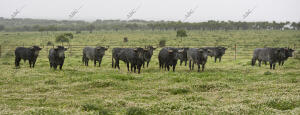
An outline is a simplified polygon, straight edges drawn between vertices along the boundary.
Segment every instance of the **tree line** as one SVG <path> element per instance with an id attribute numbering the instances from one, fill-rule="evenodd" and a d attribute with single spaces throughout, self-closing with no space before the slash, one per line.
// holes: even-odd
<path id="1" fill-rule="evenodd" d="M 126 30 L 158 30 L 162 31 L 169 30 L 178 30 L 182 29 L 189 30 L 207 30 L 211 31 L 216 30 L 284 30 L 300 30 L 300 22 L 274 22 L 276 21 L 268 22 L 267 21 L 261 22 L 245 22 L 237 21 L 239 22 L 229 21 L 219 21 L 211 20 L 204 22 L 192 22 L 170 21 L 156 21 L 134 20 L 127 21 L 123 20 L 97 20 L 92 22 L 67 20 L 59 20 L 33 19 L 8 19 L 0 17 L 0 31 L 38 31 L 42 32 L 47 31 L 76 31 L 78 32 L 83 31 L 87 31 L 92 32 L 95 30 L 114 30 L 112 31 Z"/>

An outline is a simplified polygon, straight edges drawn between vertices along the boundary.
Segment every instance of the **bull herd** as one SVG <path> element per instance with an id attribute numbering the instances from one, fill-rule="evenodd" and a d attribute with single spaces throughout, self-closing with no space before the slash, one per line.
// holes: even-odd
<path id="1" fill-rule="evenodd" d="M 187 61 L 189 61 L 189 69 L 192 70 L 194 69 L 194 64 L 197 64 L 199 73 L 201 65 L 204 72 L 205 65 L 207 61 L 208 56 L 214 57 L 214 60 L 216 63 L 218 58 L 221 63 L 221 59 L 225 52 L 227 48 L 218 46 L 218 47 L 189 48 L 178 48 L 166 47 L 161 49 L 158 55 L 159 67 L 160 69 L 164 69 L 170 71 L 170 66 L 174 72 L 179 59 L 181 66 L 184 61 L 185 66 L 187 65 Z M 147 68 L 153 54 L 153 50 L 157 49 L 151 46 L 147 46 L 144 48 L 112 48 L 112 68 L 116 68 L 120 69 L 119 62 L 121 60 L 126 63 L 127 69 L 129 71 L 137 72 L 136 71 L 137 68 L 139 74 L 142 67 L 144 68 L 146 62 Z M 275 69 L 275 64 L 283 65 L 288 58 L 293 56 L 294 50 L 289 48 L 270 48 L 256 48 L 254 51 L 252 61 L 252 65 L 253 67 L 258 59 L 259 65 L 261 67 L 261 62 L 270 64 L 270 69 Z M 37 46 L 33 46 L 28 48 L 22 47 L 17 47 L 15 51 L 15 65 L 18 69 L 21 59 L 25 60 L 23 61 L 29 60 L 30 68 L 34 68 L 36 60 L 39 54 L 39 50 L 43 49 Z M 92 47 L 84 47 L 83 52 L 82 61 L 86 67 L 88 64 L 89 60 L 93 60 L 95 67 L 98 61 L 99 66 L 101 65 L 102 59 L 105 54 L 105 51 L 110 47 L 101 47 L 99 46 L 94 48 Z M 65 56 L 64 52 L 68 49 L 63 46 L 58 46 L 55 48 L 50 48 L 48 58 L 49 59 L 50 67 L 56 69 L 59 65 L 59 69 L 62 69 L 64 62 Z"/>

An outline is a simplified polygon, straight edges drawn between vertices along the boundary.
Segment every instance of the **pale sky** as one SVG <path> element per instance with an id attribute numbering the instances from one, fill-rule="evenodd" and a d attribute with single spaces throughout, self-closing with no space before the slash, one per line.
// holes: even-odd
<path id="1" fill-rule="evenodd" d="M 25 6 L 21 12 L 15 18 L 19 18 L 50 19 L 69 20 L 68 15 L 76 8 L 78 8 L 83 5 L 82 9 L 79 10 L 79 13 L 74 16 L 71 20 L 80 20 L 93 21 L 97 19 L 107 20 L 108 19 L 116 19 L 127 20 L 126 16 L 133 8 L 140 7 L 131 19 L 156 20 L 161 20 L 176 21 L 183 20 L 185 15 L 189 10 L 198 6 L 198 7 L 195 11 L 186 21 L 191 22 L 201 22 L 209 20 L 213 20 L 226 21 L 228 20 L 237 21 L 293 21 L 300 22 L 300 0 L 0 0 L 0 17 L 10 18 L 12 14 L 15 10 Z M 256 7 L 252 13 L 245 19 L 241 18 L 248 9 L 252 9 Z"/>

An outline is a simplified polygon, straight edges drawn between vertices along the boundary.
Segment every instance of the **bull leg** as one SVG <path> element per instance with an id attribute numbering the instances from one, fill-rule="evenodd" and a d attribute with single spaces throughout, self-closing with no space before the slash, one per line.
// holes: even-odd
<path id="1" fill-rule="evenodd" d="M 18 67 L 19 67 L 19 64 L 21 60 L 21 58 L 15 58 L 15 66 Z"/>
<path id="2" fill-rule="evenodd" d="M 205 64 L 202 64 L 202 70 L 203 72 L 205 68 Z"/>
<path id="3" fill-rule="evenodd" d="M 198 65 L 198 72 L 200 72 L 200 64 L 196 64 Z"/>
<path id="4" fill-rule="evenodd" d="M 264 61 L 264 64 L 267 65 L 267 61 Z"/>
<path id="5" fill-rule="evenodd" d="M 270 62 L 270 69 L 272 69 L 273 64 L 274 63 Z"/>
<path id="6" fill-rule="evenodd" d="M 252 59 L 252 61 L 251 65 L 254 66 L 256 62 L 256 59 Z"/>
<path id="7" fill-rule="evenodd" d="M 187 66 L 187 60 L 185 60 L 185 66 Z"/>
<path id="8" fill-rule="evenodd" d="M 145 61 L 144 60 L 142 64 L 143 68 L 145 68 L 144 65 L 145 65 Z"/>
<path id="9" fill-rule="evenodd" d="M 221 57 L 219 57 L 219 62 L 221 62 Z"/>
<path id="10" fill-rule="evenodd" d="M 194 70 L 194 65 L 195 63 L 193 61 L 192 66 L 192 70 Z"/>
<path id="11" fill-rule="evenodd" d="M 274 63 L 273 66 L 273 70 L 275 70 L 275 67 L 276 63 Z"/>
<path id="12" fill-rule="evenodd" d="M 32 62 L 33 61 L 29 60 L 30 69 L 32 66 Z"/>
<path id="13" fill-rule="evenodd" d="M 258 60 L 259 64 L 259 67 L 261 67 L 261 60 Z"/>
<path id="14" fill-rule="evenodd" d="M 134 66 L 134 73 L 136 73 L 136 69 L 137 69 L 136 65 L 134 64 L 133 68 Z"/>
<path id="15" fill-rule="evenodd" d="M 112 68 L 114 68 L 114 61 L 112 56 Z"/>
<path id="16" fill-rule="evenodd" d="M 129 62 L 126 62 L 127 68 L 129 73 Z M 132 70 L 132 63 L 131 65 L 131 72 Z"/>
<path id="17" fill-rule="evenodd" d="M 32 67 L 34 68 L 36 61 L 37 60 L 33 60 Z"/>
<path id="18" fill-rule="evenodd" d="M 63 64 L 60 64 L 60 65 L 59 69 L 62 70 Z"/>
<path id="19" fill-rule="evenodd" d="M 115 60 L 114 68 L 116 68 L 118 64 L 118 60 Z"/>
<path id="20" fill-rule="evenodd" d="M 141 66 L 142 65 L 138 65 L 137 67 L 138 71 L 138 74 L 140 74 Z"/>
<path id="21" fill-rule="evenodd" d="M 96 66 L 97 62 L 96 58 L 95 60 L 94 58 L 94 66 Z"/>
<path id="22" fill-rule="evenodd" d="M 99 68 L 101 65 L 102 59 L 100 59 L 99 62 Z"/>
<path id="23" fill-rule="evenodd" d="M 118 64 L 115 66 L 117 66 L 119 70 L 120 68 L 119 63 L 119 59 L 116 64 Z"/>
<path id="24" fill-rule="evenodd" d="M 191 60 L 189 60 L 189 68 L 191 71 Z"/>
<path id="25" fill-rule="evenodd" d="M 215 64 L 217 60 L 217 57 L 215 57 Z"/>
<path id="26" fill-rule="evenodd" d="M 151 61 L 147 61 L 147 67 L 148 69 L 149 62 Z"/>
<path id="27" fill-rule="evenodd" d="M 173 72 L 175 72 L 175 69 L 176 65 L 173 65 Z"/>
<path id="28" fill-rule="evenodd" d="M 283 66 L 284 62 L 283 60 L 281 63 L 281 66 Z"/>
<path id="29" fill-rule="evenodd" d="M 167 70 L 169 71 L 170 68 L 169 65 L 166 65 Z"/>
<path id="30" fill-rule="evenodd" d="M 182 66 L 182 64 L 183 60 L 180 60 L 180 66 Z"/>
<path id="31" fill-rule="evenodd" d="M 89 59 L 85 59 L 85 66 L 88 66 Z"/>

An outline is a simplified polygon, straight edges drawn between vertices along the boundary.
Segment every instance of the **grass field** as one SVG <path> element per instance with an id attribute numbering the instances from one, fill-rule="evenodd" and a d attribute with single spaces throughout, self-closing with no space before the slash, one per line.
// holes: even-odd
<path id="1" fill-rule="evenodd" d="M 50 41 L 54 42 L 55 36 L 62 32 L 49 33 L 48 35 L 37 32 L 24 32 L 14 33 L 4 32 L 0 33 L 0 43 L 2 47 L 2 54 L 0 60 L 0 114 L 116 114 L 136 114 L 140 115 L 147 114 L 300 114 L 300 60 L 291 57 L 282 67 L 276 66 L 276 70 L 269 70 L 269 66 L 253 67 L 250 64 L 252 50 L 257 47 L 271 46 L 274 47 L 297 47 L 300 43 L 300 31 L 271 31 L 263 30 L 261 31 L 190 31 L 187 37 L 180 43 L 180 38 L 176 38 L 176 31 L 121 31 L 117 32 L 109 31 L 98 31 L 91 34 L 86 32 L 81 34 L 74 34 L 75 36 L 69 44 L 73 45 L 71 52 L 66 52 L 67 55 L 63 69 L 55 71 L 50 69 L 47 57 L 47 51 L 51 46 L 45 46 L 47 42 Z M 199 73 L 195 70 L 191 72 L 187 67 L 178 65 L 175 72 L 168 72 L 159 70 L 157 56 L 160 49 L 155 50 L 149 68 L 142 69 L 141 74 L 127 72 L 124 62 L 120 62 L 121 70 L 116 70 L 111 68 L 111 49 L 114 47 L 123 47 L 151 45 L 157 45 L 162 38 L 166 40 L 168 46 L 187 46 L 196 47 L 222 45 L 228 48 L 224 57 L 221 63 L 214 63 L 213 58 L 209 58 L 205 71 Z M 28 63 L 21 62 L 21 69 L 15 69 L 13 51 L 16 46 L 13 45 L 25 46 L 36 45 L 44 46 L 41 52 L 34 69 L 30 69 Z M 91 61 L 88 68 L 81 63 L 81 50 L 86 45 L 110 45 L 110 49 L 107 51 L 103 61 L 101 67 L 94 67 Z M 237 44 L 237 59 L 234 61 L 234 45 Z M 123 39 L 126 35 L 129 39 L 129 43 L 123 43 Z"/>

